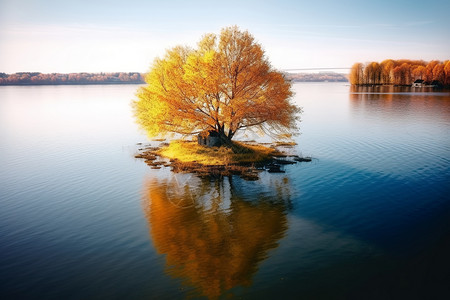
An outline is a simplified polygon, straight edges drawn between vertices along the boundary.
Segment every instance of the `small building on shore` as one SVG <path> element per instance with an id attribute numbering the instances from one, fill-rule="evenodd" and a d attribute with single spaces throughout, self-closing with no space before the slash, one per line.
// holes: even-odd
<path id="1" fill-rule="evenodd" d="M 198 141 L 198 144 L 201 145 L 209 147 L 218 147 L 222 145 L 220 137 L 218 132 L 213 130 L 207 130 L 200 132 L 197 137 Z"/>
<path id="2" fill-rule="evenodd" d="M 412 85 L 412 87 L 422 87 L 424 84 L 424 80 L 420 79 L 417 79 L 417 81 L 416 79 Z"/>

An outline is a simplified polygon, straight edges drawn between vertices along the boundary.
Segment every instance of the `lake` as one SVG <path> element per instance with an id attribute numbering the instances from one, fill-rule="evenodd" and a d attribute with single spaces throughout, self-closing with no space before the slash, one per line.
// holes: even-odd
<path id="1" fill-rule="evenodd" d="M 295 152 L 314 157 L 312 162 L 287 166 L 284 174 L 262 173 L 258 181 L 246 181 L 238 177 L 215 180 L 201 179 L 189 174 L 173 174 L 167 167 L 156 171 L 134 157 L 140 142 L 147 143 L 145 135 L 135 126 L 130 105 L 138 85 L 60 86 L 0 86 L 0 298 L 5 299 L 175 299 L 191 298 L 298 299 L 448 299 L 450 291 L 450 91 L 394 87 L 352 87 L 339 83 L 298 83 L 293 86 L 296 93 L 294 100 L 304 110 Z"/>

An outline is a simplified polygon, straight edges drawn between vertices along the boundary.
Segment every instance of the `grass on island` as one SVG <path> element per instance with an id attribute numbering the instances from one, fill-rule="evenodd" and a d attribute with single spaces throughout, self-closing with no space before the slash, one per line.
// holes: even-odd
<path id="1" fill-rule="evenodd" d="M 177 140 L 172 142 L 167 146 L 162 148 L 157 152 L 162 156 L 171 159 L 175 159 L 183 163 L 195 162 L 204 165 L 216 165 L 251 164 L 266 161 L 279 152 L 273 148 L 260 145 L 251 145 L 238 142 L 233 142 L 233 147 L 208 147 L 200 145 L 197 142 Z"/>

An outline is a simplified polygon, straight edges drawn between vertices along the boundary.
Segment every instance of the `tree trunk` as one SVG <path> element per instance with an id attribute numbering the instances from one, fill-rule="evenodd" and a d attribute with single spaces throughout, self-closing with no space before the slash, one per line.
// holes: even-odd
<path id="1" fill-rule="evenodd" d="M 220 140 L 222 145 L 227 147 L 231 147 L 232 145 L 232 141 L 230 137 L 226 135 L 223 131 L 220 131 L 219 134 Z"/>

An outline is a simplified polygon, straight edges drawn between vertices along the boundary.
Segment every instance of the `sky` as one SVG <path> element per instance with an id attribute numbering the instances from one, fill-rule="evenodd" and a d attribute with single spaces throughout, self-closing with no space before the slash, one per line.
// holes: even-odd
<path id="1" fill-rule="evenodd" d="M 383 0 L 372 1 L 350 0 L 333 1 L 327 0 L 270 1 L 266 0 L 252 1 L 239 0 L 213 1 L 187 1 L 89 0 L 0 0 L 0 72 L 10 73 L 21 72 L 63 73 L 78 72 L 147 72 L 155 58 L 163 56 L 166 50 L 177 45 L 195 46 L 205 33 L 220 33 L 221 28 L 236 25 L 243 30 L 248 30 L 262 46 L 269 60 L 276 69 L 349 68 L 354 62 L 381 61 L 388 58 L 401 59 L 445 60 L 450 59 L 450 0 L 425 1 Z"/>

